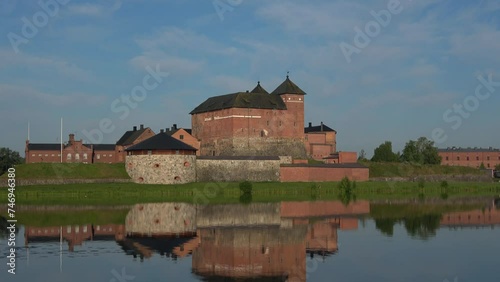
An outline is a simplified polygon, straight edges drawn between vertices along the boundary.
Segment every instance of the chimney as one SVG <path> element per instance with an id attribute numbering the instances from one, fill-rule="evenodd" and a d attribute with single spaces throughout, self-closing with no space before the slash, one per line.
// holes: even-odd
<path id="1" fill-rule="evenodd" d="M 173 124 L 174 129 L 177 130 L 177 124 Z"/>
<path id="2" fill-rule="evenodd" d="M 164 129 L 160 129 L 160 133 L 164 133 Z"/>
<path id="3" fill-rule="evenodd" d="M 142 130 L 144 129 L 144 125 L 142 123 L 140 126 L 141 131 Z"/>
<path id="4" fill-rule="evenodd" d="M 69 144 L 73 144 L 75 140 L 74 137 L 75 137 L 74 134 L 69 134 Z"/>
<path id="5" fill-rule="evenodd" d="M 320 127 L 321 125 L 321 131 L 323 131 L 323 123 L 322 121 Z"/>
<path id="6" fill-rule="evenodd" d="M 309 122 L 309 128 L 313 127 L 312 126 L 312 122 Z"/>
<path id="7" fill-rule="evenodd" d="M 137 126 L 133 126 L 133 131 L 137 131 Z"/>

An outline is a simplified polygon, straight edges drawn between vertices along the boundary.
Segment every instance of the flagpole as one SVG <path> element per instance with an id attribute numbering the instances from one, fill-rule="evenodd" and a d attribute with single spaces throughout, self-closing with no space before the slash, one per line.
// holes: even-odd
<path id="1" fill-rule="evenodd" d="M 60 161 L 62 164 L 63 160 L 63 143 L 62 139 L 63 133 L 63 119 L 61 116 L 61 124 L 60 141 L 61 145 L 60 152 Z"/>

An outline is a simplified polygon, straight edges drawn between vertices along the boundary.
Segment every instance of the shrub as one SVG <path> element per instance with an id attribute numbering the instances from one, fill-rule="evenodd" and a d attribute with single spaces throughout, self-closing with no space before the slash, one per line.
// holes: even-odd
<path id="1" fill-rule="evenodd" d="M 244 181 L 244 182 L 239 183 L 239 187 L 241 192 L 244 194 L 250 194 L 252 193 L 252 189 L 253 187 L 252 183 L 248 181 Z"/>
<path id="2" fill-rule="evenodd" d="M 445 180 L 443 180 L 440 185 L 442 189 L 443 187 L 445 189 L 449 187 L 447 186 L 449 186 L 447 181 Z"/>
<path id="3" fill-rule="evenodd" d="M 418 181 L 418 188 L 422 188 L 421 189 L 425 187 L 425 182 L 424 178 L 419 178 Z"/>

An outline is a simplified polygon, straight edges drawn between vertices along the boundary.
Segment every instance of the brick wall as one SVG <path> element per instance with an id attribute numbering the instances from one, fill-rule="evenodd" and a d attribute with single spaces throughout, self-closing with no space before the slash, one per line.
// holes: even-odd
<path id="1" fill-rule="evenodd" d="M 483 163 L 486 168 L 494 168 L 498 164 L 500 164 L 500 151 L 472 151 L 468 152 L 460 151 L 445 151 L 447 152 L 440 151 L 439 154 L 442 158 L 441 164 L 444 165 L 460 166 L 479 167 Z"/>
<path id="2" fill-rule="evenodd" d="M 330 181 L 339 181 L 346 176 L 351 180 L 362 181 L 367 181 L 369 178 L 369 169 L 361 166 L 355 167 L 344 167 L 341 165 L 294 165 L 286 166 L 284 165 L 280 167 L 280 182 L 287 182 Z"/>

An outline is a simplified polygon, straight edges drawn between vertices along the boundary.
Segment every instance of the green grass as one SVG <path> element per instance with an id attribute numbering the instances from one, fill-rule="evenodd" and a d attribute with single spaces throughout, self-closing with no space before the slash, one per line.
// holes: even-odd
<path id="1" fill-rule="evenodd" d="M 424 165 L 405 163 L 388 163 L 378 162 L 364 161 L 360 163 L 370 168 L 370 177 L 411 177 L 423 175 L 467 175 L 465 174 L 480 175 L 485 173 L 476 168 L 455 166 L 435 165 Z"/>
<path id="2" fill-rule="evenodd" d="M 21 164 L 16 166 L 16 179 L 94 179 L 128 179 L 129 177 L 126 171 L 123 163 L 115 164 L 93 164 L 71 163 L 35 163 L 31 164 Z M 7 174 L 3 174 L 0 178 L 7 178 Z"/>
<path id="3" fill-rule="evenodd" d="M 238 182 L 230 183 L 193 183 L 178 185 L 150 185 L 130 183 L 69 184 L 62 185 L 18 186 L 15 191 L 17 205 L 126 205 L 138 203 L 157 202 L 182 202 L 202 204 L 213 204 L 238 203 L 241 193 Z M 370 200 L 442 198 L 444 194 L 448 198 L 463 196 L 500 196 L 500 183 L 482 183 L 450 182 L 448 188 L 442 188 L 438 182 L 425 183 L 423 188 L 419 188 L 417 182 L 359 182 L 353 192 L 356 198 Z M 253 183 L 252 196 L 253 202 L 303 201 L 315 200 L 340 200 L 338 182 L 308 183 L 295 183 L 263 182 L 261 183 Z M 0 203 L 6 203 L 8 191 L 4 188 L 0 190 Z"/>

